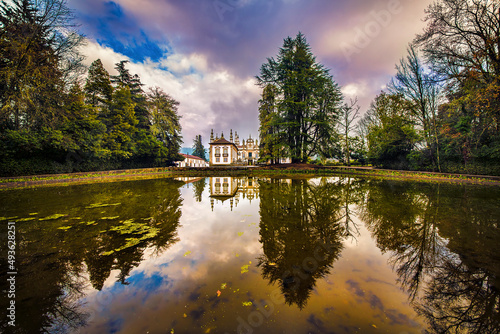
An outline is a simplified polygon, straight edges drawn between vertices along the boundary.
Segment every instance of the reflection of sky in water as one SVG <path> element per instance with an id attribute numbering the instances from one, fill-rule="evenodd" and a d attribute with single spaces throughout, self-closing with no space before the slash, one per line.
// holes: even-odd
<path id="1" fill-rule="evenodd" d="M 263 251 L 259 233 L 259 199 L 248 200 L 240 198 L 237 208 L 231 210 L 229 201 L 217 202 L 212 212 L 209 196 L 209 185 L 207 180 L 202 202 L 197 202 L 193 196 L 192 185 L 186 185 L 181 190 L 183 200 L 182 215 L 178 232 L 179 241 L 162 254 L 154 254 L 146 251 L 142 261 L 127 277 L 128 286 L 116 282 L 117 271 L 113 271 L 105 283 L 102 291 L 90 290 L 86 298 L 88 308 L 92 314 L 87 327 L 78 330 L 83 333 L 236 333 L 238 329 L 242 333 L 363 333 L 378 332 L 401 333 L 420 333 L 423 327 L 414 310 L 409 306 L 407 297 L 396 284 L 397 276 L 387 264 L 388 256 L 382 254 L 361 222 L 354 218 L 358 224 L 360 235 L 346 241 L 340 259 L 334 262 L 330 274 L 317 280 L 316 285 L 305 307 L 301 310 L 295 305 L 286 305 L 277 284 L 273 285 L 261 276 L 261 269 L 256 265 Z"/>

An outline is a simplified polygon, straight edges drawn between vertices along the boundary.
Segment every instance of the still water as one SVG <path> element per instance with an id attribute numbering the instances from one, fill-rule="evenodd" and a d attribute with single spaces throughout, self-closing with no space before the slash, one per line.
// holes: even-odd
<path id="1" fill-rule="evenodd" d="M 396 333 L 500 333 L 500 328 L 500 188 L 480 186 L 418 183 L 343 177 L 279 179 L 214 177 L 146 180 L 0 191 L 1 291 L 0 332 L 13 333 Z M 8 222 L 15 222 L 17 244 L 15 258 L 15 327 L 9 326 L 7 258 Z"/>

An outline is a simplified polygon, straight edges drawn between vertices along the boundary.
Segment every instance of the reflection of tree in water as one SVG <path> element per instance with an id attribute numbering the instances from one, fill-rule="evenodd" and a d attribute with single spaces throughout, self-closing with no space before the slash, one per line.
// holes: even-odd
<path id="1" fill-rule="evenodd" d="M 82 267 L 75 271 L 68 268 L 68 270 L 60 283 L 61 294 L 54 300 L 54 305 L 48 309 L 48 313 L 44 315 L 47 317 L 46 324 L 42 330 L 43 332 L 58 333 L 66 333 L 83 326 L 85 326 L 90 315 L 81 311 L 82 304 L 80 301 L 83 296 L 84 298 L 84 291 L 87 287 L 86 279 L 80 275 Z"/>
<path id="2" fill-rule="evenodd" d="M 426 289 L 424 298 L 416 303 L 416 308 L 419 314 L 424 315 L 430 324 L 434 333 L 475 333 L 479 334 L 486 333 L 500 333 L 500 295 L 498 278 L 483 270 L 477 268 L 473 270 L 459 259 L 448 258 L 437 269 Z"/>
<path id="3" fill-rule="evenodd" d="M 439 210 L 438 195 L 435 190 L 424 193 L 416 191 L 415 187 L 405 183 L 389 182 L 383 182 L 384 186 L 371 186 L 366 204 L 363 208 L 361 216 L 376 239 L 378 247 L 384 252 L 393 251 L 390 261 L 398 274 L 400 283 L 410 295 L 412 299 L 416 297 L 425 276 L 431 274 L 446 243 L 439 235 L 435 223 Z"/>
<path id="4" fill-rule="evenodd" d="M 81 300 L 87 288 L 85 270 L 90 278 L 90 284 L 99 291 L 113 270 L 119 270 L 118 281 L 125 284 L 131 270 L 141 262 L 146 248 L 161 253 L 178 241 L 177 235 L 182 203 L 179 188 L 185 183 L 168 180 L 151 180 L 137 182 L 38 189 L 35 197 L 30 191 L 13 191 L 6 200 L 7 207 L 21 203 L 33 202 L 26 212 L 39 212 L 38 217 L 47 217 L 55 213 L 68 213 L 67 217 L 56 220 L 41 221 L 37 220 L 17 225 L 19 238 L 17 251 L 18 273 L 16 280 L 16 326 L 15 333 L 68 332 L 84 325 L 89 314 L 82 314 Z M 0 332 L 6 329 L 6 298 L 1 298 Z M 118 204 L 89 209 L 90 204 Z M 4 290 L 6 278 L 1 276 L 0 289 Z M 44 201 L 56 204 L 47 209 Z M 60 225 L 69 225 L 69 229 L 60 229 Z M 40 204 L 34 203 L 33 198 L 40 198 Z M 115 219 L 105 219 L 101 217 L 120 217 Z"/>
<path id="5" fill-rule="evenodd" d="M 396 270 L 401 284 L 409 293 L 417 312 L 427 319 L 433 332 L 438 333 L 500 333 L 500 296 L 499 292 L 500 258 L 500 231 L 498 227 L 500 216 L 500 209 L 498 205 L 498 193 L 485 194 L 486 189 L 441 185 L 431 186 L 384 181 L 372 183 L 362 215 L 382 251 L 392 252 L 391 262 Z"/>
<path id="6" fill-rule="evenodd" d="M 312 290 L 315 286 L 316 280 L 327 275 L 341 252 L 343 239 L 352 233 L 352 225 L 345 224 L 346 213 L 343 209 L 345 204 L 343 196 L 346 187 L 340 182 L 334 184 L 323 179 L 316 184 L 312 181 L 296 179 L 290 180 L 271 179 L 270 181 L 260 181 L 260 233 L 264 254 L 259 260 L 259 265 L 262 269 L 262 275 L 272 283 L 279 283 L 287 304 L 295 304 L 301 308 L 305 306 Z"/>
<path id="7" fill-rule="evenodd" d="M 206 184 L 206 180 L 207 179 L 203 178 L 202 179 L 193 183 L 193 188 L 194 198 L 195 198 L 197 202 L 202 202 L 202 198 L 203 192 L 205 188 Z"/>

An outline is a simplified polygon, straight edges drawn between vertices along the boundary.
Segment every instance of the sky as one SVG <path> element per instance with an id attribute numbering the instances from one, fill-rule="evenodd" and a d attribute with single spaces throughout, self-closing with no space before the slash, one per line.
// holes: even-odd
<path id="1" fill-rule="evenodd" d="M 295 37 L 299 31 L 305 35 L 318 62 L 329 68 L 334 79 L 342 88 L 346 101 L 357 97 L 363 114 L 368 110 L 371 102 L 385 87 L 395 73 L 395 66 L 406 53 L 407 46 L 424 27 L 425 10 L 433 1 L 429 0 L 172 0 L 68 0 L 68 6 L 73 10 L 80 31 L 88 39 L 81 52 L 86 56 L 85 64 L 90 65 L 95 59 L 100 59 L 110 74 L 115 75 L 114 64 L 122 60 L 129 60 L 128 68 L 132 74 L 138 74 L 146 88 L 158 86 L 179 102 L 184 147 L 191 147 L 196 135 L 202 135 L 203 142 L 207 147 L 211 129 L 218 134 L 224 133 L 227 138 L 230 130 L 237 131 L 241 139 L 258 136 L 258 102 L 262 90 L 256 85 L 255 76 L 259 75 L 260 67 L 271 57 L 276 57 L 285 37 Z"/>

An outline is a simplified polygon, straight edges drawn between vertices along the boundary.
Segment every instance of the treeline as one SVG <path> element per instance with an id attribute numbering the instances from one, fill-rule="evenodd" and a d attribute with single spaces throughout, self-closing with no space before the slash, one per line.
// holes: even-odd
<path id="1" fill-rule="evenodd" d="M 409 46 L 407 55 L 396 67 L 397 73 L 385 90 L 375 98 L 368 112 L 360 119 L 356 100 L 345 102 L 338 86 L 323 66 L 317 63 L 303 35 L 286 39 L 276 59 L 271 57 L 262 67 L 257 80 L 262 90 L 259 111 L 260 124 L 261 162 L 278 163 L 282 157 L 290 157 L 293 162 L 308 162 L 326 163 L 329 157 L 346 164 L 353 162 L 389 168 L 477 174 L 500 174 L 500 1 L 470 0 L 441 0 L 429 6 L 426 19 L 427 27 Z"/>
<path id="2" fill-rule="evenodd" d="M 500 3 L 496 1 L 472 0 L 441 0 L 428 7 L 424 32 L 416 37 L 409 47 L 407 56 L 396 66 L 397 74 L 388 85 L 388 89 L 377 96 L 369 111 L 359 123 L 360 132 L 366 136 L 366 154 L 369 160 L 376 165 L 390 168 L 483 174 L 500 174 L 500 19 Z"/>
<path id="3" fill-rule="evenodd" d="M 9 3 L 1 2 L 0 10 L 0 174 L 4 176 L 12 175 L 86 171 L 94 170 L 165 166 L 179 159 L 178 153 L 181 145 L 181 128 L 177 111 L 179 103 L 157 87 L 145 90 L 139 76 L 131 74 L 126 67 L 128 61 L 122 61 L 116 64 L 117 75 L 110 76 L 99 59 L 94 61 L 86 73 L 78 50 L 84 38 L 76 31 L 72 22 L 73 17 L 64 0 L 15 0 Z"/>

